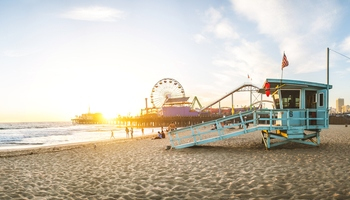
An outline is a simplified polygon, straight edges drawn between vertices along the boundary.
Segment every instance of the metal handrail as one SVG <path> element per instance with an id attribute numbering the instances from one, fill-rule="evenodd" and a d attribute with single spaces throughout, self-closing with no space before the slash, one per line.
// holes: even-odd
<path id="1" fill-rule="evenodd" d="M 168 133 L 171 145 L 176 148 L 178 146 L 191 146 L 211 142 L 260 130 L 272 131 L 277 130 L 285 130 L 285 131 L 298 129 L 303 130 L 328 128 L 327 110 L 313 109 L 261 109 L 259 110 L 241 112 L 237 114 L 198 124 L 172 131 Z M 295 117 L 292 113 L 298 113 L 304 116 Z M 310 116 L 310 113 L 316 113 L 316 117 Z M 293 125 L 293 122 L 300 122 L 300 125 Z M 311 121 L 316 122 L 315 125 L 310 124 Z M 284 112 L 286 117 L 278 117 L 278 115 L 283 116 Z M 280 120 L 280 125 L 275 123 Z"/>

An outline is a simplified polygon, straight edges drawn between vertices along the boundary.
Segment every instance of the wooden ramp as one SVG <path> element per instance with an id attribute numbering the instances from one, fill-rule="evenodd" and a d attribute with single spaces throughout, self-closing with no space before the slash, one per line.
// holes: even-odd
<path id="1" fill-rule="evenodd" d="M 313 109 L 265 109 L 263 110 L 249 111 L 207 122 L 186 127 L 169 132 L 168 135 L 172 148 L 179 149 L 213 142 L 257 131 L 261 132 L 262 140 L 265 145 L 266 149 L 290 142 L 295 142 L 314 146 L 318 146 L 320 142 L 319 134 L 321 129 L 328 128 L 328 117 L 327 112 Z M 315 111 L 318 115 L 312 115 Z M 276 139 L 273 143 L 271 141 L 272 139 Z"/>

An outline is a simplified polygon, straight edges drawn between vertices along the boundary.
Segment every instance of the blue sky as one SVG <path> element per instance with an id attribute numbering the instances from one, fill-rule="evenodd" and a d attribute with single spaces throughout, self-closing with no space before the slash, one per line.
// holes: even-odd
<path id="1" fill-rule="evenodd" d="M 102 112 L 108 117 L 131 114 L 136 116 L 145 105 L 145 98 L 150 99 L 152 87 L 162 78 L 172 78 L 180 82 L 191 101 L 196 95 L 203 105 L 207 105 L 246 82 L 252 81 L 256 86 L 261 86 L 266 78 L 281 78 L 281 60 L 284 51 L 290 63 L 283 71 L 283 78 L 305 80 L 326 83 L 326 51 L 327 47 L 335 51 L 330 52 L 330 84 L 334 86 L 330 93 L 330 106 L 335 107 L 336 98 L 345 98 L 345 104 L 350 104 L 349 82 L 350 60 L 334 52 L 339 52 L 350 57 L 350 29 L 348 24 L 350 19 L 350 2 L 346 1 L 266 1 L 172 1 L 142 1 L 138 0 L 122 1 L 85 1 L 1 0 L 0 8 L 0 121 L 68 121 L 76 115 L 87 112 L 90 105 L 91 112 Z M 234 105 L 249 105 L 249 94 L 244 97 L 234 95 Z M 252 80 L 247 79 L 248 73 Z"/>

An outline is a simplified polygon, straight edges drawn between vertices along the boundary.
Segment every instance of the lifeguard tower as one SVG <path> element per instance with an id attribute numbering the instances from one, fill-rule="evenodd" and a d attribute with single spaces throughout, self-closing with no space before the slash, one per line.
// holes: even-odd
<path id="1" fill-rule="evenodd" d="M 332 87 L 331 85 L 297 80 L 273 79 L 267 79 L 259 91 L 260 92 L 272 97 L 274 104 L 274 109 L 266 109 L 252 110 L 240 113 L 215 120 L 179 129 L 168 133 L 172 148 L 178 149 L 218 141 L 248 133 L 255 132 L 260 133 L 266 149 L 291 142 L 295 142 L 315 146 L 320 144 L 320 131 L 329 127 L 328 104 L 329 91 Z"/>

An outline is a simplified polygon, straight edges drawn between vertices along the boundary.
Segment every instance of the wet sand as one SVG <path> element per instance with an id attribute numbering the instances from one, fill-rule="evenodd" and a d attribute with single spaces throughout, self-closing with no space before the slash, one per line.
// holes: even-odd
<path id="1" fill-rule="evenodd" d="M 111 140 L 93 143 L 76 144 L 18 151 L 0 151 L 0 199 L 350 199 L 350 128 L 343 125 L 331 125 L 330 129 L 321 131 L 321 147 L 315 147 L 292 143 L 266 150 L 261 142 L 261 135 L 257 132 L 202 146 L 177 150 L 166 150 L 169 139 L 152 140 L 148 137 L 129 140 Z"/>

